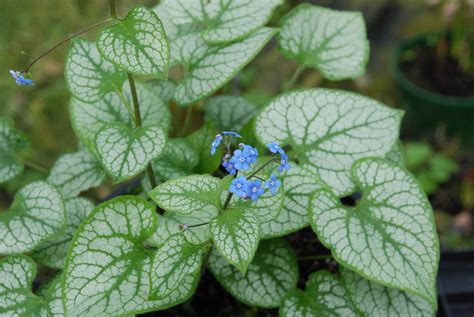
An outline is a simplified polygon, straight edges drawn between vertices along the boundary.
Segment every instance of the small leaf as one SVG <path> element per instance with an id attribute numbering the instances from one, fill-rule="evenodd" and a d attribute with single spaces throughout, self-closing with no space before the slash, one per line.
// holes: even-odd
<path id="1" fill-rule="evenodd" d="M 184 24 L 193 23 L 205 26 L 202 36 L 207 42 L 216 43 L 232 42 L 242 39 L 269 21 L 275 8 L 284 2 L 281 0 L 262 0 L 258 1 L 246 0 L 235 1 L 229 0 L 213 0 L 209 2 L 205 2 L 200 0 L 167 0 L 162 3 L 172 17 L 173 22 L 179 25 Z"/>
<path id="2" fill-rule="evenodd" d="M 42 242 L 54 236 L 63 232 L 66 224 L 64 204 L 61 195 L 57 189 L 51 185 L 42 181 L 38 181 L 27 185 L 17 192 L 9 211 L 5 213 L 0 213 L 0 254 L 10 254 L 30 251 Z"/>
<path id="3" fill-rule="evenodd" d="M 203 99 L 216 91 L 224 85 L 230 80 L 245 66 L 254 58 L 263 47 L 273 36 L 276 32 L 276 29 L 266 28 L 261 28 L 253 33 L 244 40 L 227 45 L 213 46 L 206 49 L 200 54 L 188 63 L 189 72 L 187 77 L 183 81 L 178 84 L 174 97 L 177 102 L 182 105 L 188 105 Z"/>
<path id="4" fill-rule="evenodd" d="M 103 165 L 106 170 L 114 179 L 114 181 L 119 182 L 134 177 L 145 169 L 148 163 L 159 156 L 162 152 L 166 144 L 165 131 L 159 126 L 151 126 L 140 128 L 131 128 L 119 123 L 105 125 L 99 132 L 96 137 L 96 150 Z"/>
<path id="5" fill-rule="evenodd" d="M 158 224 L 157 229 L 147 241 L 149 243 L 155 246 L 159 246 L 171 236 L 177 234 L 182 234 L 186 239 L 189 242 L 196 245 L 205 243 L 211 239 L 209 225 L 210 220 L 218 215 L 218 210 L 215 208 L 206 208 L 208 209 L 197 210 L 185 215 L 178 213 L 170 212 L 166 212 L 162 215 L 158 215 Z M 193 227 L 186 230 L 182 227 L 185 225 Z"/>
<path id="6" fill-rule="evenodd" d="M 302 65 L 318 69 L 325 78 L 332 80 L 339 80 L 359 77 L 364 73 L 369 54 L 369 48 L 363 16 L 360 12 L 337 11 L 307 4 L 303 4 L 296 7 L 282 19 L 281 31 L 278 38 L 281 50 L 286 57 L 297 60 Z"/>
<path id="7" fill-rule="evenodd" d="M 259 224 L 257 216 L 254 214 L 252 209 L 234 208 L 226 210 L 215 218 L 210 221 L 210 230 L 212 239 L 216 248 L 224 257 L 227 261 L 233 265 L 244 274 L 253 258 L 258 246 L 260 238 Z"/>
<path id="8" fill-rule="evenodd" d="M 384 157 L 396 142 L 398 137 L 400 123 L 403 112 L 399 110 L 391 109 L 372 99 L 349 92 L 329 89 L 309 89 L 283 94 L 276 98 L 261 112 L 256 121 L 256 128 L 257 136 L 265 143 L 276 141 L 281 145 L 290 145 L 301 163 L 314 167 L 321 180 L 339 196 L 351 194 L 354 189 L 354 185 L 351 179 L 350 172 L 352 165 L 357 159 L 371 156 Z"/>
<path id="9" fill-rule="evenodd" d="M 396 289 L 385 287 L 370 281 L 351 271 L 344 269 L 342 273 L 343 280 L 354 305 L 366 316 L 383 316 L 392 317 L 415 316 L 426 317 L 435 315 L 435 311 L 428 302 L 418 296 L 406 293 Z"/>
<path id="10" fill-rule="evenodd" d="M 24 149 L 28 142 L 25 135 L 19 131 L 15 130 L 12 119 L 5 117 L 0 117 L 0 184 L 7 181 L 22 173 L 24 166 L 23 162 L 17 158 L 17 153 Z"/>
<path id="11" fill-rule="evenodd" d="M 89 103 L 96 102 L 103 98 L 108 93 L 114 91 L 120 91 L 123 83 L 126 78 L 126 74 L 118 70 L 115 66 L 104 59 L 97 50 L 95 43 L 79 38 L 72 39 L 72 42 L 65 63 L 65 77 L 68 89 L 76 98 Z"/>
<path id="12" fill-rule="evenodd" d="M 177 288 L 181 287 L 183 282 L 190 280 L 198 280 L 200 276 L 204 250 L 203 246 L 198 246 L 190 243 L 180 234 L 172 236 L 168 239 L 156 250 L 151 267 L 151 283 L 152 285 L 151 298 L 161 298 L 167 295 Z"/>
<path id="13" fill-rule="evenodd" d="M 117 20 L 115 25 L 103 29 L 100 33 L 97 40 L 97 47 L 103 57 L 113 63 L 129 72 L 140 75 L 153 76 L 163 79 L 167 79 L 169 67 L 169 50 L 168 41 L 162 23 L 154 11 L 142 6 L 138 6 L 130 11 L 124 20 Z"/>
<path id="14" fill-rule="evenodd" d="M 70 116 L 74 131 L 76 135 L 86 146 L 90 152 L 96 153 L 95 146 L 95 136 L 104 125 L 112 123 L 122 123 L 131 128 L 135 126 L 129 113 L 119 97 L 114 93 L 110 93 L 98 102 L 90 104 L 73 98 L 70 102 L 69 107 Z M 142 125 L 146 127 L 159 125 L 168 130 L 171 114 L 163 98 L 167 98 L 161 87 L 153 82 L 142 83 L 136 81 L 137 92 L 142 120 Z M 130 106 L 132 103 L 132 97 L 128 83 L 124 83 L 123 93 Z"/>
<path id="15" fill-rule="evenodd" d="M 37 269 L 35 264 L 29 257 L 22 255 L 15 255 L 0 260 L 0 316 L 43 316 L 47 314 L 44 302 L 31 291 L 32 283 L 35 277 Z"/>
<path id="16" fill-rule="evenodd" d="M 224 288 L 236 298 L 246 304 L 259 307 L 268 308 L 278 307 L 282 299 L 288 291 L 296 287 L 298 276 L 298 267 L 295 256 L 293 251 L 286 241 L 279 239 L 261 241 L 258 249 L 252 262 L 249 266 L 245 275 L 244 275 L 229 263 L 215 250 L 212 251 L 209 260 L 209 268 L 212 273 Z"/>
<path id="17" fill-rule="evenodd" d="M 194 168 L 194 172 L 201 174 L 209 173 L 213 173 L 219 166 L 221 162 L 221 158 L 217 155 L 210 155 L 210 146 L 216 134 L 217 134 L 215 130 L 210 121 L 208 121 L 198 130 L 189 135 L 185 138 L 192 147 L 198 152 L 199 158 L 199 164 Z"/>
<path id="18" fill-rule="evenodd" d="M 151 255 L 145 248 L 142 242 L 153 233 L 156 227 L 156 215 L 152 206 L 142 199 L 130 196 L 123 196 L 111 200 L 96 207 L 79 228 L 72 241 L 70 250 L 64 270 L 63 287 L 63 300 L 66 316 L 74 316 L 131 315 L 139 311 L 148 309 L 151 302 L 147 301 L 150 289 L 149 275 L 150 271 Z"/>
<path id="19" fill-rule="evenodd" d="M 202 210 L 209 209 L 213 210 L 217 208 L 218 204 L 217 190 L 219 185 L 219 179 L 210 175 L 193 175 L 171 180 L 158 185 L 155 189 L 148 193 L 149 197 L 158 205 L 166 211 L 184 214 L 188 214 Z"/>
<path id="20" fill-rule="evenodd" d="M 306 289 L 304 292 L 298 289 L 291 291 L 284 299 L 280 308 L 280 316 L 284 317 L 297 316 L 307 317 L 326 316 L 342 316 L 346 317 L 355 316 L 360 316 L 352 303 L 343 282 L 338 278 L 326 271 L 319 271 L 310 275 L 306 284 Z M 369 316 L 387 316 L 385 315 L 366 315 Z"/>
<path id="21" fill-rule="evenodd" d="M 78 197 L 67 200 L 65 206 L 67 223 L 66 226 L 66 231 L 64 234 L 56 236 L 45 241 L 35 248 L 33 255 L 33 258 L 43 264 L 52 268 L 61 269 L 64 267 L 65 260 L 69 249 L 70 242 L 76 231 L 79 226 L 87 216 L 94 208 L 94 206 L 88 199 Z"/>
<path id="22" fill-rule="evenodd" d="M 105 181 L 106 175 L 97 159 L 86 151 L 79 151 L 79 152 L 63 155 L 57 160 L 52 168 L 47 180 L 51 184 L 57 187 L 65 198 L 71 198 L 76 196 L 83 191 L 93 187 L 97 187 Z"/>
<path id="23" fill-rule="evenodd" d="M 170 179 L 174 179 L 192 174 L 192 170 L 199 162 L 199 155 L 187 141 L 183 139 L 170 139 L 167 143 L 162 155 L 157 159 L 152 162 L 153 167 L 160 180 L 165 181 Z"/>
<path id="24" fill-rule="evenodd" d="M 217 129 L 223 131 L 240 131 L 243 127 L 253 116 L 258 110 L 257 106 L 238 96 L 216 96 L 218 97 L 213 97 L 207 100 L 204 106 L 206 117 L 210 118 Z"/>
<path id="25" fill-rule="evenodd" d="M 371 280 L 387 286 L 410 292 L 420 296 L 436 307 L 436 292 L 435 281 L 439 258 L 439 246 L 433 219 L 433 213 L 428 201 L 416 180 L 402 168 L 380 159 L 372 158 L 360 160 L 353 166 L 353 178 L 363 194 L 362 200 L 353 208 L 344 207 L 337 197 L 328 190 L 316 191 L 310 203 L 309 214 L 312 228 L 317 234 L 320 241 L 331 250 L 338 262 Z"/>

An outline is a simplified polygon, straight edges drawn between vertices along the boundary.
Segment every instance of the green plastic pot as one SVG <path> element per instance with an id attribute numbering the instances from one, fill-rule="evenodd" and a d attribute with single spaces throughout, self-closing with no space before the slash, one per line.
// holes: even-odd
<path id="1" fill-rule="evenodd" d="M 445 36 L 445 33 L 427 33 L 406 40 L 395 50 L 392 61 L 392 70 L 396 84 L 400 89 L 402 93 L 402 105 L 406 112 L 406 125 L 404 127 L 409 134 L 431 131 L 440 123 L 445 123 L 449 135 L 460 137 L 465 143 L 474 144 L 474 97 L 460 97 L 444 95 L 431 91 L 419 86 L 406 77 L 400 67 L 400 63 L 404 56 L 418 47 L 426 46 L 436 42 L 441 37 Z"/>

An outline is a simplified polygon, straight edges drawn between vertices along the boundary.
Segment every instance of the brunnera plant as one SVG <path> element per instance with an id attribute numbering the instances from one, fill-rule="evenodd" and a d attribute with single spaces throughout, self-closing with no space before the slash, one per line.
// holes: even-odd
<path id="1" fill-rule="evenodd" d="M 332 89 L 292 89 L 303 69 L 315 69 L 330 81 L 362 76 L 370 50 L 361 13 L 336 11 L 307 4 L 297 6 L 282 19 L 278 28 L 265 27 L 273 12 L 284 0 L 164 0 L 154 9 L 138 6 L 122 18 L 116 16 L 115 3 L 111 0 L 111 17 L 73 35 L 60 44 L 70 42 L 64 74 L 71 97 L 69 108 L 73 129 L 80 143 L 77 151 L 58 158 L 45 181 L 32 182 L 18 191 L 8 212 L 0 214 L 0 314 L 11 316 L 125 316 L 170 308 L 191 299 L 203 273 L 207 268 L 224 288 L 239 301 L 254 307 L 279 308 L 280 316 L 433 316 L 437 308 L 435 281 L 438 267 L 439 249 L 431 208 L 417 180 L 406 170 L 398 136 L 403 113 L 356 93 Z M 275 37 L 282 54 L 300 65 L 281 93 L 261 109 L 240 96 L 212 96 L 243 69 Z M 339 266 L 336 273 L 323 270 L 309 274 L 305 289 L 297 288 L 299 259 L 284 236 L 309 226 Z M 4 182 L 22 173 L 26 163 L 21 152 L 27 145 L 27 136 L 16 130 L 10 118 L 0 118 L 0 182 Z M 116 183 L 142 178 L 142 194 L 120 196 L 96 205 L 79 194 L 90 188 L 99 186 L 110 177 Z M 37 273 L 37 264 L 53 269 L 57 274 L 33 293 L 31 284 Z M 23 71 L 10 71 L 18 85 L 33 85 L 30 70 L 39 57 Z M 192 111 L 204 111 L 205 123 L 193 133 L 188 132 Z M 102 27 L 95 42 L 79 38 L 80 33 Z M 352 195 L 358 199 L 354 207 L 344 205 L 340 198 Z M 170 68 L 181 70 L 178 77 L 169 78 Z M 306 259 L 321 259 L 325 255 L 307 253 Z M 186 110 L 186 120 L 179 122 L 181 108 Z"/>

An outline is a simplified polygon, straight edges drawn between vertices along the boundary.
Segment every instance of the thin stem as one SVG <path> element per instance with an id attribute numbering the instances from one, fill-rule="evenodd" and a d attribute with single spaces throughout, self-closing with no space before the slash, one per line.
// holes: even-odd
<path id="1" fill-rule="evenodd" d="M 230 190 L 225 201 L 223 208 L 225 210 L 228 206 L 233 196 L 233 193 L 231 193 Z M 238 172 L 237 170 L 235 177 L 234 175 L 234 179 L 237 178 Z"/>
<path id="2" fill-rule="evenodd" d="M 319 255 L 307 256 L 297 257 L 298 262 L 299 261 L 312 260 L 322 260 L 331 259 L 333 258 L 332 255 L 328 254 L 329 255 Z"/>
<path id="3" fill-rule="evenodd" d="M 115 0 L 109 0 L 109 1 L 110 12 L 111 18 L 116 19 L 117 19 L 117 13 L 116 9 Z"/>
<path id="4" fill-rule="evenodd" d="M 110 21 L 111 21 L 111 19 L 107 19 L 102 21 L 98 22 L 87 28 L 74 33 L 51 48 L 47 50 L 38 57 L 33 60 L 26 68 L 24 72 L 24 73 L 28 73 L 29 69 L 37 62 L 41 59 L 46 56 L 57 48 L 61 46 L 69 41 L 74 38 L 93 29 L 106 23 Z"/>
<path id="5" fill-rule="evenodd" d="M 193 108 L 192 106 L 189 106 L 186 112 L 185 120 L 182 127 L 181 128 L 181 136 L 185 136 L 188 129 L 187 130 L 190 121 Z"/>
<path id="6" fill-rule="evenodd" d="M 128 79 L 132 96 L 133 103 L 134 107 L 134 118 L 135 124 L 137 128 L 141 128 L 142 126 L 142 122 L 139 103 L 138 98 L 135 82 L 132 74 L 128 73 Z M 157 185 L 157 183 L 151 162 L 147 165 L 146 171 L 152 188 L 155 188 Z"/>
<path id="7" fill-rule="evenodd" d="M 119 97 L 124 105 L 131 116 L 134 122 L 135 122 L 135 114 L 133 110 L 132 110 L 130 105 L 128 101 L 124 95 L 119 91 L 117 90 L 116 92 Z"/>
<path id="8" fill-rule="evenodd" d="M 23 159 L 23 163 L 28 167 L 32 169 L 36 170 L 42 173 L 47 174 L 49 173 L 49 170 L 47 168 L 35 163 L 25 159 Z"/>
<path id="9" fill-rule="evenodd" d="M 296 70 L 292 77 L 291 78 L 284 86 L 284 91 L 291 89 L 296 82 L 299 78 L 305 69 L 305 66 L 301 65 L 296 69 Z"/>
<path id="10" fill-rule="evenodd" d="M 265 163 L 252 173 L 248 178 L 249 179 L 256 176 L 256 174 L 262 170 L 271 163 L 276 161 L 274 160 L 276 159 L 271 159 Z"/>
<path id="11" fill-rule="evenodd" d="M 186 227 L 187 229 L 192 228 L 198 227 L 202 226 L 207 225 L 210 223 L 208 222 L 204 222 L 206 223 L 202 223 L 193 225 L 186 225 Z M 184 229 L 184 225 L 180 225 L 183 227 Z"/>

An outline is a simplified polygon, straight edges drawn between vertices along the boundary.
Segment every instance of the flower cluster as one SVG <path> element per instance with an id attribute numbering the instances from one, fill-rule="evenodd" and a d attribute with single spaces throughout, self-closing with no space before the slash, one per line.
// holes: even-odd
<path id="1" fill-rule="evenodd" d="M 279 162 L 278 169 L 280 173 L 290 169 L 290 165 L 288 161 L 288 157 L 284 150 L 276 143 L 272 142 L 267 144 L 266 146 L 270 152 L 277 155 L 264 164 L 247 177 L 243 175 L 234 178 L 229 188 L 229 192 L 241 198 L 254 201 L 264 194 L 265 190 L 269 190 L 272 195 L 275 195 L 282 183 L 273 172 L 269 180 L 264 180 L 256 176 L 257 172 L 261 170 L 272 162 Z M 231 152 L 230 147 L 234 138 L 242 138 L 239 134 L 230 131 L 226 131 L 217 135 L 211 145 L 210 154 L 214 155 L 222 142 L 226 149 L 226 153 L 223 158 L 222 165 L 230 175 L 236 175 L 240 171 L 247 171 L 257 162 L 257 158 L 259 154 L 257 149 L 249 145 L 242 143 L 238 144 L 238 148 Z"/>
<path id="2" fill-rule="evenodd" d="M 9 70 L 11 71 L 9 71 L 11 75 L 15 80 L 17 85 L 24 86 L 33 85 L 33 81 L 30 79 L 26 79 L 24 75 L 25 74 L 18 71 Z"/>

